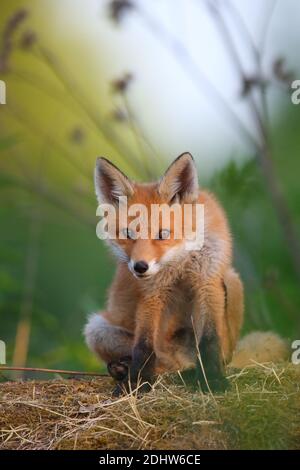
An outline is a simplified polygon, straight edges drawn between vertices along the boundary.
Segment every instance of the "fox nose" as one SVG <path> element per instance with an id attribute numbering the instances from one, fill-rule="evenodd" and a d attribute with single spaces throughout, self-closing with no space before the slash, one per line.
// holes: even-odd
<path id="1" fill-rule="evenodd" d="M 139 274 L 143 274 L 148 270 L 149 266 L 146 261 L 139 261 L 134 263 L 134 271 L 138 273 Z"/>

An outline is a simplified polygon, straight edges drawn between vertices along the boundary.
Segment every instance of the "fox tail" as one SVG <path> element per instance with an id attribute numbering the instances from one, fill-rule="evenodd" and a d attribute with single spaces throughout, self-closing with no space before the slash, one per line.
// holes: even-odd
<path id="1" fill-rule="evenodd" d="M 274 332 L 258 332 L 252 332 L 241 339 L 238 343 L 230 364 L 228 365 L 231 367 L 240 369 L 251 365 L 255 365 L 255 363 L 263 363 L 272 362 L 274 363 L 281 362 L 287 359 L 289 355 L 289 351 L 287 342 Z"/>

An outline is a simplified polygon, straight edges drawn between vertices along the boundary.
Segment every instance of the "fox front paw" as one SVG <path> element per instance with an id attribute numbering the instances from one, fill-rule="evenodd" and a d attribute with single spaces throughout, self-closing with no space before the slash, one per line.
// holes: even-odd
<path id="1" fill-rule="evenodd" d="M 117 361 L 111 361 L 111 362 L 107 364 L 107 368 L 108 372 L 114 379 L 118 381 L 122 381 L 127 378 L 128 374 L 129 366 L 131 361 L 131 357 L 130 356 L 126 356 L 121 358 Z"/>

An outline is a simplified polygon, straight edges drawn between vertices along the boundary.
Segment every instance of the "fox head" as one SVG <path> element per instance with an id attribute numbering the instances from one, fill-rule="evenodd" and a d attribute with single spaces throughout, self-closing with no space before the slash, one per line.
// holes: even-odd
<path id="1" fill-rule="evenodd" d="M 113 206 L 116 212 L 115 237 L 108 240 L 111 247 L 121 262 L 127 263 L 129 269 L 136 278 L 146 278 L 154 275 L 164 267 L 185 253 L 189 242 L 183 235 L 182 229 L 187 217 L 191 219 L 190 223 L 193 228 L 195 215 L 193 209 L 198 199 L 199 193 L 197 172 L 193 158 L 190 153 L 184 153 L 173 162 L 159 181 L 151 183 L 138 183 L 131 180 L 113 164 L 105 158 L 101 157 L 97 159 L 95 171 L 95 183 L 96 193 L 99 204 L 108 204 Z M 136 225 L 131 208 L 144 207 L 143 216 Z M 157 218 L 153 217 L 153 207 L 169 209 L 169 217 L 165 218 L 159 208 Z M 119 217 L 125 199 L 127 208 L 125 217 Z M 181 209 L 189 204 L 192 210 L 188 215 Z M 181 225 L 179 232 L 178 236 L 178 225 Z"/>

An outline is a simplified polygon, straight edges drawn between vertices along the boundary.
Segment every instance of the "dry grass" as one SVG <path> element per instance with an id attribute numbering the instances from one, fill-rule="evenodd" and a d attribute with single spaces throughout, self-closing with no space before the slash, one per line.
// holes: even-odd
<path id="1" fill-rule="evenodd" d="M 112 381 L 108 378 L 90 380 L 66 380 L 15 382 L 8 382 L 0 384 L 0 449 L 118 449 L 139 448 L 146 449 L 288 449 L 300 448 L 300 368 L 289 364 L 275 365 L 261 365 L 239 371 L 228 371 L 232 388 L 224 394 L 212 396 L 190 391 L 170 378 L 164 378 L 156 385 L 155 390 L 139 399 L 134 395 L 115 400 L 110 400 Z"/>

